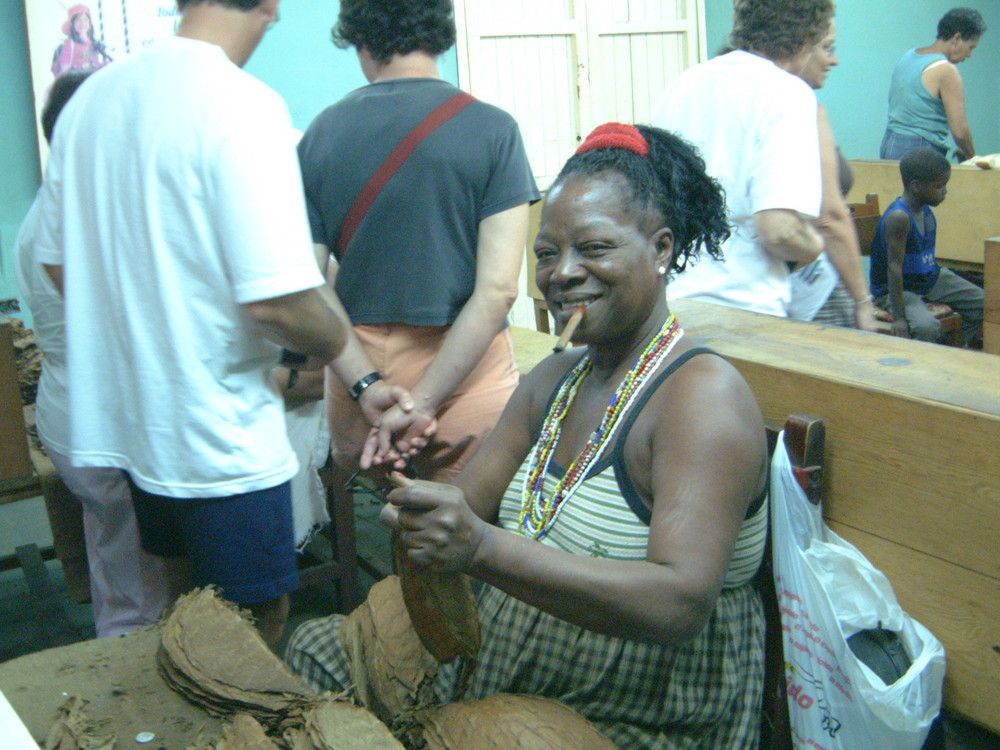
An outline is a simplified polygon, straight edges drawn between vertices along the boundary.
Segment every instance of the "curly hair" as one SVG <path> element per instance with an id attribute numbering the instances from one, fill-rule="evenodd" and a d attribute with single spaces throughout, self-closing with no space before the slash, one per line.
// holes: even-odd
<path id="1" fill-rule="evenodd" d="M 576 154 L 567 161 L 554 182 L 553 187 L 576 175 L 592 175 L 607 171 L 619 172 L 631 188 L 631 195 L 622 197 L 625 206 L 640 213 L 649 212 L 673 231 L 674 249 L 670 269 L 674 273 L 682 272 L 690 260 L 698 257 L 702 249 L 715 259 L 722 259 L 721 246 L 730 235 L 724 192 L 720 184 L 706 173 L 704 161 L 693 146 L 675 134 L 651 126 L 636 126 L 648 143 L 649 153 L 646 157 L 624 148 L 600 148 Z"/>
<path id="2" fill-rule="evenodd" d="M 407 54 L 418 51 L 439 55 L 451 48 L 456 40 L 456 30 L 452 0 L 342 0 L 337 23 L 331 30 L 333 44 L 343 49 L 353 46 L 358 49 L 366 49 L 373 59 L 385 64 L 396 54 Z"/>
<path id="3" fill-rule="evenodd" d="M 730 41 L 731 45 L 738 49 L 755 51 L 777 60 L 791 58 L 805 47 L 817 44 L 826 34 L 834 14 L 833 0 L 734 0 L 734 18 Z"/>
<path id="4" fill-rule="evenodd" d="M 986 24 L 980 12 L 974 9 L 965 7 L 957 7 L 950 10 L 939 20 L 937 28 L 937 38 L 944 40 L 951 39 L 957 32 L 963 40 L 967 40 L 980 37 L 987 29 Z"/>

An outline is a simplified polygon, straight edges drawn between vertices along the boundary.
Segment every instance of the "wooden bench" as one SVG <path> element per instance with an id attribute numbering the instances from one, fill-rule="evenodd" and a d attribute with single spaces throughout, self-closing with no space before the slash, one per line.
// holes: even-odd
<path id="1" fill-rule="evenodd" d="M 986 240 L 984 248 L 984 287 L 986 295 L 984 309 L 984 351 L 994 354 L 1000 354 L 1000 236 Z"/>
<path id="2" fill-rule="evenodd" d="M 739 369 L 752 388 L 767 420 L 780 423 L 793 411 L 822 417 L 826 430 L 825 513 L 831 528 L 854 544 L 890 578 L 903 608 L 934 632 L 949 652 L 944 703 L 950 710 L 1000 733 L 1000 546 L 997 542 L 1000 510 L 1000 359 L 974 352 L 845 329 L 822 327 L 684 299 L 670 305 L 688 334 L 727 357 Z"/>

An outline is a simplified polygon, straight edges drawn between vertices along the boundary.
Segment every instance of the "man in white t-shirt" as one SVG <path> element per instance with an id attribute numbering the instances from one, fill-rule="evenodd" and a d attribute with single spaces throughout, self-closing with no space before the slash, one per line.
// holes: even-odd
<path id="1" fill-rule="evenodd" d="M 37 260 L 44 264 L 65 298 L 69 381 L 69 456 L 75 466 L 118 467 L 128 474 L 144 549 L 159 556 L 188 558 L 194 585 L 217 584 L 225 597 L 252 610 L 267 641 L 276 643 L 284 627 L 289 592 L 298 586 L 288 486 L 298 464 L 286 438 L 282 402 L 271 373 L 282 347 L 307 355 L 306 368 L 318 368 L 341 353 L 347 322 L 343 309 L 325 285 L 314 258 L 287 107 L 276 93 L 241 69 L 277 17 L 279 0 L 177 0 L 182 16 L 177 34 L 92 75 L 62 112 L 38 206 Z M 376 388 L 368 398 L 388 398 L 388 388 Z"/>
<path id="2" fill-rule="evenodd" d="M 652 124 L 679 134 L 700 149 L 709 173 L 724 187 L 733 233 L 723 248 L 724 260 L 701 259 L 667 285 L 668 298 L 692 298 L 785 317 L 790 298 L 789 265 L 813 261 L 822 249 L 822 240 L 811 222 L 819 215 L 821 200 L 821 173 L 816 99 L 810 87 L 794 74 L 803 68 L 814 46 L 825 35 L 834 12 L 830 0 L 737 0 L 734 4 L 734 27 L 730 38 L 734 50 L 686 70 L 666 90 L 655 107 Z"/>

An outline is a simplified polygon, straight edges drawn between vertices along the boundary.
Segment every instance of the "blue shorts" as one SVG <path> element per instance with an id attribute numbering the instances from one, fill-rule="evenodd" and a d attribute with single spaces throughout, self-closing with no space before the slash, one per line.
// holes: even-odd
<path id="1" fill-rule="evenodd" d="M 191 566 L 192 583 L 196 586 L 216 585 L 227 600 L 243 605 L 263 603 L 295 590 L 298 585 L 298 573 L 293 530 L 290 481 L 272 488 L 221 498 L 175 498 L 152 494 L 140 489 L 129 477 L 142 547 L 148 553 L 163 557 L 188 556 Z"/>

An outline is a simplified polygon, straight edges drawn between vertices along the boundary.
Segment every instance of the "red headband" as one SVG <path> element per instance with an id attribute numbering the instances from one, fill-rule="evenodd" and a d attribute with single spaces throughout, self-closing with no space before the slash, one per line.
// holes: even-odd
<path id="1" fill-rule="evenodd" d="M 649 151 L 648 142 L 638 129 L 632 125 L 614 122 L 610 122 L 599 126 L 592 131 L 578 148 L 576 153 L 581 153 L 596 149 L 609 148 L 615 148 L 626 149 L 644 157 L 648 157 Z"/>

